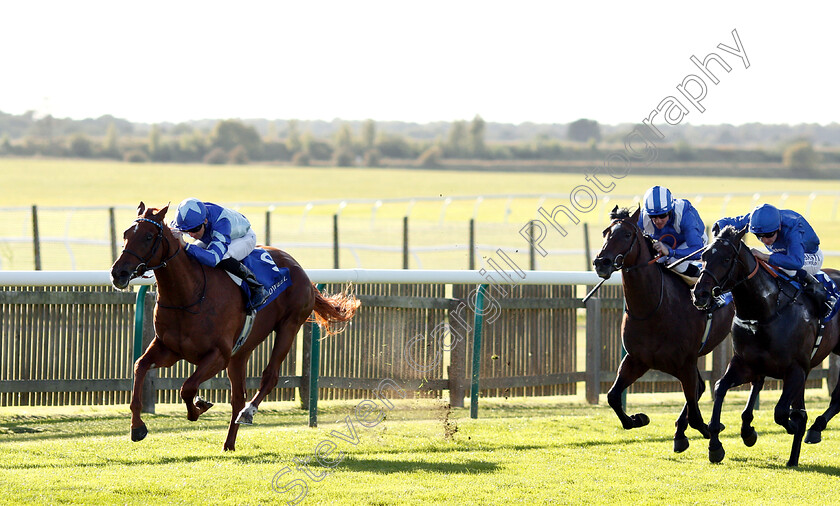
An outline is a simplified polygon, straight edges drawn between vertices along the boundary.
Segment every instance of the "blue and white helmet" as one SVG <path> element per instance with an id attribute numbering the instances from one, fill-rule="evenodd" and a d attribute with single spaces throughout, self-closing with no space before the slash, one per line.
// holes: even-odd
<path id="1" fill-rule="evenodd" d="M 207 211 L 204 203 L 195 198 L 187 198 L 180 203 L 177 208 L 177 214 L 173 223 L 175 229 L 182 231 L 190 230 L 199 226 L 203 223 L 207 216 Z"/>
<path id="2" fill-rule="evenodd" d="M 644 206 L 646 214 L 655 216 L 665 214 L 674 209 L 674 199 L 670 191 L 666 188 L 657 185 L 649 189 L 644 196 Z"/>
<path id="3" fill-rule="evenodd" d="M 763 204 L 756 207 L 752 212 L 750 216 L 749 228 L 749 232 L 758 234 L 775 232 L 780 229 L 781 223 L 781 218 L 779 210 L 775 207 L 769 204 Z"/>

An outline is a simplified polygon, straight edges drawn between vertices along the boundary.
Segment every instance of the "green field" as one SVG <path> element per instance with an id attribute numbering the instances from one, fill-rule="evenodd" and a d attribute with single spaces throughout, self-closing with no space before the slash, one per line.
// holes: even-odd
<path id="1" fill-rule="evenodd" d="M 762 201 L 805 213 L 821 238 L 827 267 L 840 267 L 840 257 L 829 254 L 840 249 L 840 182 L 754 178 L 709 178 L 666 176 L 628 176 L 619 180 L 601 176 L 601 182 L 616 184 L 609 193 L 601 192 L 581 174 L 519 173 L 405 169 L 374 169 L 264 166 L 217 166 L 174 164 L 131 164 L 119 162 L 0 158 L 0 184 L 4 190 L 0 210 L 0 239 L 32 237 L 30 205 L 38 205 L 42 246 L 43 268 L 50 270 L 78 269 L 103 270 L 111 265 L 110 231 L 105 211 L 84 206 L 116 206 L 117 235 L 132 222 L 139 201 L 158 208 L 170 202 L 174 205 L 187 196 L 238 206 L 251 220 L 261 241 L 265 235 L 266 217 L 270 215 L 270 243 L 288 251 L 307 268 L 332 268 L 333 215 L 340 212 L 340 267 L 401 268 L 402 218 L 410 215 L 410 247 L 420 250 L 410 258 L 410 268 L 437 269 L 465 269 L 468 264 L 468 221 L 475 217 L 479 259 L 502 247 L 519 265 L 528 265 L 527 244 L 518 231 L 536 216 L 539 205 L 549 211 L 559 205 L 569 206 L 569 192 L 587 183 L 602 201 L 590 212 L 579 215 L 580 223 L 561 221 L 568 234 L 564 237 L 550 229 L 543 245 L 552 254 L 537 259 L 539 270 L 583 270 L 590 261 L 584 253 L 583 223 L 588 224 L 590 251 L 595 253 L 601 244 L 600 232 L 608 222 L 608 212 L 614 205 L 629 206 L 653 184 L 667 185 L 676 195 L 688 198 L 697 206 L 708 226 L 723 215 L 743 214 Z M 30 270 L 34 264 L 31 242 L 0 242 L 0 269 Z M 65 238 L 88 239 L 92 244 L 68 244 Z M 336 204 L 340 199 L 370 199 L 363 203 Z M 404 199 L 398 202 L 374 203 L 375 199 Z M 809 198 L 810 191 L 833 193 Z M 409 204 L 408 198 L 428 199 Z M 511 199 L 508 195 L 532 195 Z M 744 196 L 724 197 L 729 192 Z M 457 196 L 473 197 L 458 201 Z"/>
<path id="2" fill-rule="evenodd" d="M 706 441 L 690 431 L 691 447 L 683 454 L 672 453 L 673 422 L 681 406 L 678 395 L 630 395 L 629 405 L 650 415 L 652 424 L 629 432 L 622 429 L 603 399 L 600 406 L 588 406 L 579 399 L 482 399 L 478 420 L 470 420 L 468 408 L 448 409 L 440 400 L 400 401 L 386 419 L 367 429 L 355 422 L 355 444 L 337 437 L 334 432 L 351 435 L 344 417 L 354 417 L 354 402 L 322 402 L 319 428 L 306 428 L 306 414 L 292 403 L 265 404 L 255 419 L 255 426 L 241 428 L 236 453 L 221 452 L 230 407 L 216 406 L 196 423 L 186 421 L 183 406 L 164 406 L 158 414 L 145 417 L 151 435 L 139 444 L 129 441 L 127 407 L 95 408 L 0 408 L 0 504 L 283 504 L 303 490 L 276 492 L 297 478 L 305 482 L 308 489 L 300 504 L 489 504 L 829 504 L 840 481 L 840 435 L 836 423 L 825 430 L 822 444 L 804 446 L 799 469 L 785 468 L 792 438 L 772 422 L 772 405 L 778 392 L 765 393 L 754 424 L 760 436 L 754 448 L 744 447 L 737 432 L 745 394 L 733 391 L 727 398 L 722 439 L 728 455 L 720 465 L 708 463 Z M 811 419 L 827 405 L 827 395 L 811 392 L 808 401 Z M 322 463 L 334 466 L 326 474 L 313 454 L 324 440 L 334 453 L 322 453 Z M 311 480 L 293 461 L 310 461 Z M 708 397 L 701 407 L 707 420 L 711 409 Z"/>
<path id="3" fill-rule="evenodd" d="M 745 393 L 730 392 L 724 411 L 726 459 L 719 466 L 708 463 L 706 441 L 690 430 L 691 447 L 683 454 L 672 453 L 673 423 L 682 405 L 681 394 L 629 395 L 630 412 L 643 408 L 652 419 L 648 427 L 624 432 L 602 395 L 601 406 L 588 406 L 579 398 L 481 399 L 480 419 L 470 420 L 468 408 L 448 409 L 441 400 L 403 401 L 383 421 L 370 428 L 357 426 L 357 445 L 336 437 L 334 431 L 348 434 L 345 418 L 354 416 L 355 402 L 320 402 L 320 427 L 307 428 L 307 414 L 292 403 L 264 403 L 254 426 L 241 428 L 235 454 L 220 451 L 230 416 L 230 405 L 217 405 L 198 422 L 188 422 L 181 405 L 158 405 L 158 414 L 144 417 L 151 433 L 144 442 L 132 443 L 128 437 L 129 407 L 0 408 L 0 504 L 282 504 L 293 498 L 274 489 L 300 478 L 309 488 L 300 504 L 745 504 L 814 504 L 828 502 L 840 480 L 840 421 L 830 424 L 820 445 L 804 446 L 798 470 L 785 468 L 792 439 L 772 421 L 772 406 L 780 392 L 765 392 L 755 424 L 760 436 L 755 448 L 745 448 L 737 435 Z M 27 208 L 65 206 L 72 209 L 40 213 L 42 235 L 85 237 L 98 240 L 108 232 L 98 209 L 92 217 L 84 206 L 116 206 L 120 230 L 130 224 L 138 201 L 157 206 L 192 196 L 222 203 L 253 203 L 245 210 L 260 231 L 268 205 L 296 201 L 300 206 L 271 209 L 272 244 L 329 241 L 335 204 L 312 207 L 302 227 L 301 213 L 307 201 L 324 199 L 430 197 L 438 200 L 416 203 L 411 210 L 414 246 L 452 237 L 464 242 L 466 220 L 476 215 L 478 242 L 494 247 L 523 247 L 517 230 L 535 215 L 535 208 L 569 203 L 562 196 L 585 182 L 583 175 L 565 174 L 352 169 L 135 164 L 0 158 L 0 184 L 4 189 L 1 207 L 21 207 L 0 215 L 0 237 L 25 237 L 31 230 Z M 839 181 L 627 176 L 617 182 L 610 199 L 586 216 L 593 250 L 597 251 L 608 207 L 632 204 L 632 199 L 654 184 L 666 185 L 678 196 L 690 197 L 710 224 L 724 208 L 735 214 L 749 211 L 760 192 L 792 192 L 788 199 L 777 193 L 768 202 L 806 212 L 821 236 L 824 250 L 840 250 L 836 216 L 838 197 L 822 195 L 810 200 L 808 191 L 840 192 Z M 373 223 L 371 204 L 350 204 L 341 210 L 342 241 L 398 245 L 406 202 L 381 205 Z M 334 466 L 326 476 L 314 467 L 315 481 L 296 468 L 296 461 L 310 460 L 323 441 L 335 441 Z M 110 263 L 108 247 L 74 247 L 72 253 L 79 269 L 107 269 Z M 31 253 L 23 246 L 0 242 L 0 268 L 31 268 Z M 330 267 L 330 253 L 293 245 L 287 248 L 308 268 Z M 541 261 L 540 269 L 582 270 L 584 255 L 555 255 Z M 442 216 L 442 201 L 450 196 L 558 194 L 549 198 L 487 199 L 477 208 L 475 200 L 453 201 Z M 583 247 L 582 226 L 570 224 L 568 237 L 552 236 L 545 245 L 558 249 Z M 426 261 L 424 268 L 465 268 L 465 252 L 456 250 Z M 45 243 L 45 269 L 67 269 L 67 247 Z M 362 259 L 373 267 L 399 267 L 399 253 L 366 252 Z M 807 392 L 811 420 L 824 409 L 828 401 L 824 389 Z M 695 196 L 728 192 L 748 194 L 730 199 Z M 712 408 L 707 393 L 700 407 L 708 421 Z M 342 250 L 342 266 L 353 267 L 354 255 Z M 839 258 L 828 257 L 825 266 L 840 267 Z M 292 471 L 275 479 L 287 467 Z"/>

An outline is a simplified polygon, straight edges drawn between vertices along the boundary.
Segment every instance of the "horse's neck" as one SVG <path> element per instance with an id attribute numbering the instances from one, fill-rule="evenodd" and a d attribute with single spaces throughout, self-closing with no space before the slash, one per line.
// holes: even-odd
<path id="1" fill-rule="evenodd" d="M 638 252 L 632 266 L 622 271 L 622 276 L 625 298 L 628 304 L 634 312 L 640 311 L 645 313 L 645 308 L 654 309 L 662 296 L 661 292 L 664 288 L 664 273 L 660 272 L 660 267 L 656 265 L 649 265 L 653 257 L 648 248 L 644 237 L 639 232 L 638 241 Z"/>
<path id="2" fill-rule="evenodd" d="M 738 316 L 743 319 L 764 320 L 771 318 L 777 311 L 779 303 L 779 288 L 771 275 L 757 264 L 757 260 L 753 257 L 752 262 L 747 261 L 746 266 L 753 262 L 754 268 L 742 275 L 745 281 L 733 288 L 732 293 Z M 756 268 L 755 275 L 748 279 L 745 278 Z"/>
<path id="3" fill-rule="evenodd" d="M 204 287 L 204 276 L 200 265 L 186 254 L 186 250 L 182 249 L 168 261 L 166 266 L 154 271 L 158 287 L 159 297 L 169 305 L 184 305 L 193 302 L 197 295 Z M 173 251 L 178 247 L 177 240 L 171 250 Z"/>

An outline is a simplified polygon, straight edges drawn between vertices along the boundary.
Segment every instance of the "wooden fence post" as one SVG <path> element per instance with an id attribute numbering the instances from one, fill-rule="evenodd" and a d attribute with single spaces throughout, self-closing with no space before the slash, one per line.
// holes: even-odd
<path id="1" fill-rule="evenodd" d="M 588 224 L 583 222 L 584 245 L 585 263 L 585 270 L 590 271 L 592 270 L 592 260 L 590 246 Z"/>
<path id="2" fill-rule="evenodd" d="M 404 216 L 403 223 L 403 257 L 402 261 L 403 265 L 402 269 L 409 269 L 409 255 L 408 236 L 409 232 L 408 225 L 408 216 Z"/>
<path id="3" fill-rule="evenodd" d="M 601 337 L 602 316 L 601 311 L 602 304 L 600 298 L 596 296 L 590 298 L 586 303 L 586 399 L 589 404 L 597 405 L 599 401 L 600 389 L 601 363 L 601 352 L 602 348 Z"/>
<path id="4" fill-rule="evenodd" d="M 475 221 L 472 217 L 469 221 L 469 245 L 468 270 L 475 270 Z"/>
<path id="5" fill-rule="evenodd" d="M 467 330 L 462 328 L 463 338 L 457 341 L 455 345 L 450 349 L 450 365 L 448 366 L 449 398 L 449 402 L 452 407 L 464 407 L 464 401 L 466 390 L 466 354 L 468 334 Z M 448 311 L 450 315 L 457 310 L 461 301 L 457 300 L 453 300 L 450 304 Z M 450 326 L 450 339 L 456 339 Z M 451 317 L 448 321 L 452 322 L 454 321 Z"/>
<path id="6" fill-rule="evenodd" d="M 154 321 L 154 317 L 155 295 L 148 291 L 145 296 L 144 309 L 143 336 L 143 349 L 144 351 L 151 343 L 155 336 Z M 156 392 L 155 381 L 157 377 L 157 373 L 156 369 L 150 369 L 146 375 L 142 391 L 142 401 L 141 412 L 155 414 Z"/>
<path id="7" fill-rule="evenodd" d="M 827 381 L 827 386 L 829 395 L 832 393 L 838 381 L 840 370 L 840 357 L 839 357 L 833 353 L 829 355 L 829 363 Z"/>
<path id="8" fill-rule="evenodd" d="M 338 214 L 334 214 L 333 219 L 333 245 L 334 243 L 333 251 L 334 269 L 339 269 L 339 235 Z"/>
<path id="9" fill-rule="evenodd" d="M 38 271 L 42 270 L 39 232 L 38 224 L 37 205 L 32 205 L 31 209 L 32 219 L 33 237 L 34 269 Z"/>
<path id="10" fill-rule="evenodd" d="M 300 404 L 302 410 L 309 410 L 309 392 L 310 378 L 311 356 L 311 341 L 312 325 L 303 324 L 302 353 L 302 373 L 300 387 L 299 386 Z"/>
<path id="11" fill-rule="evenodd" d="M 114 207 L 109 207 L 109 219 L 111 242 L 112 263 L 116 262 L 117 256 L 117 234 L 116 230 L 115 209 Z"/>
<path id="12" fill-rule="evenodd" d="M 271 232 L 270 223 L 271 211 L 270 209 L 265 212 L 265 235 L 264 244 L 270 246 L 271 244 Z"/>

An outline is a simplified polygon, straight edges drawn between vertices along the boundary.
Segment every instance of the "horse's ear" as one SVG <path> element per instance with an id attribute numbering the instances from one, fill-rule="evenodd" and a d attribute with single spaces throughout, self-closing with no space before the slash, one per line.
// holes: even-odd
<path id="1" fill-rule="evenodd" d="M 736 236 L 736 240 L 742 240 L 743 236 L 747 233 L 749 227 L 747 226 L 746 226 L 737 232 Z"/>
<path id="2" fill-rule="evenodd" d="M 618 211 L 619 207 L 620 206 L 616 205 L 615 206 L 611 212 L 614 216 L 617 211 Z"/>
<path id="3" fill-rule="evenodd" d="M 630 218 L 634 223 L 637 222 L 638 222 L 640 211 L 640 205 Z"/>
<path id="4" fill-rule="evenodd" d="M 163 218 L 168 210 L 169 207 L 171 203 L 172 202 L 168 203 L 167 204 L 167 205 L 160 209 L 158 213 L 157 214 L 162 218 Z"/>
<path id="5" fill-rule="evenodd" d="M 138 216 L 142 216 L 145 210 L 145 205 L 142 201 L 139 203 L 138 210 Z"/>

